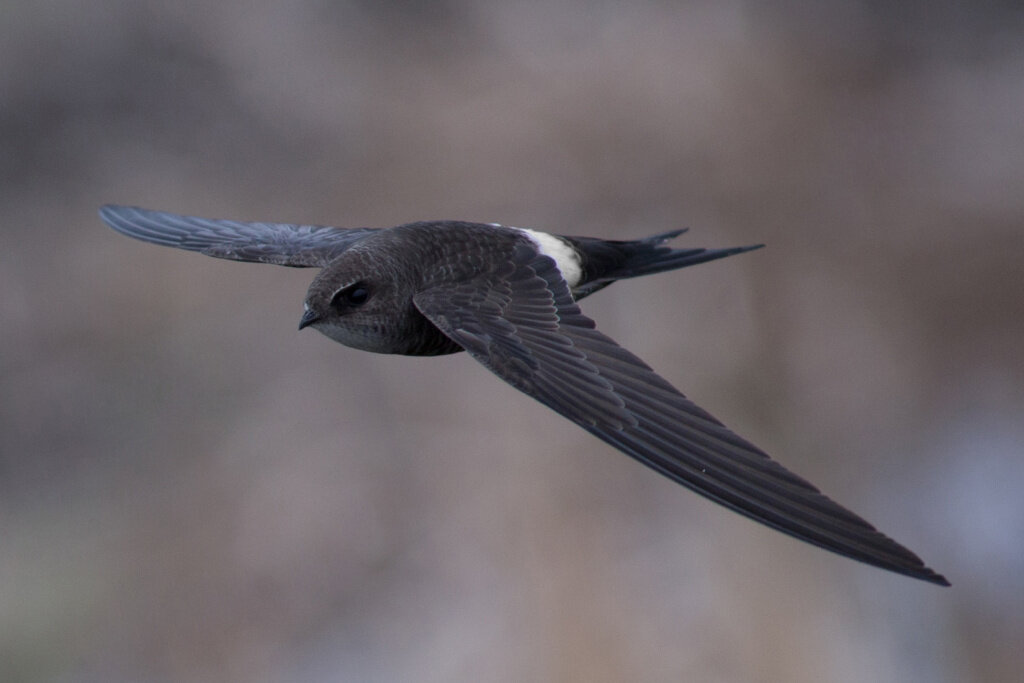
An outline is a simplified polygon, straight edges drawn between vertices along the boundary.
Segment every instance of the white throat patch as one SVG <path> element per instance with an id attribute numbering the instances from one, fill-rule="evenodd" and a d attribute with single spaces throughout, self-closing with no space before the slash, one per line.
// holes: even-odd
<path id="1" fill-rule="evenodd" d="M 572 290 L 581 282 L 583 273 L 581 261 L 577 252 L 570 244 L 558 237 L 547 233 L 523 228 L 514 228 L 520 231 L 537 246 L 539 253 L 553 259 L 561 275 Z"/>

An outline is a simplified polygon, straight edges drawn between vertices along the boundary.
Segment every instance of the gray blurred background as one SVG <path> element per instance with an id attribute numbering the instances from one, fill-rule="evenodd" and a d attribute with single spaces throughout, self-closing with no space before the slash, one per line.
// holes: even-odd
<path id="1" fill-rule="evenodd" d="M 7 2 L 0 9 L 0 381 L 0 680 L 77 682 L 262 681 L 646 681 L 925 682 L 1018 680 L 1024 661 L 1024 19 L 1018 3 L 800 3 L 372 2 Z M 415 360 L 354 352 L 296 326 L 312 271 L 233 263 L 131 241 L 103 226 L 95 212 L 106 201 L 213 217 L 375 227 L 443 217 L 623 239 L 690 225 L 683 247 L 767 243 L 765 251 L 616 286 L 588 300 L 584 309 L 609 333 L 733 428 L 910 547 L 954 583 L 946 590 L 835 557 L 737 517 L 649 471 L 507 387 L 465 356 Z"/>

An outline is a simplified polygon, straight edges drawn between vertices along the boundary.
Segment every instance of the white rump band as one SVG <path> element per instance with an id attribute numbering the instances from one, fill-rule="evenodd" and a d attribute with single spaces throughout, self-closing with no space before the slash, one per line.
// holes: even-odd
<path id="1" fill-rule="evenodd" d="M 555 263 L 563 278 L 571 289 L 577 286 L 583 277 L 581 259 L 576 251 L 570 244 L 558 237 L 544 232 L 521 228 L 517 228 L 536 245 L 540 253 L 551 258 Z"/>

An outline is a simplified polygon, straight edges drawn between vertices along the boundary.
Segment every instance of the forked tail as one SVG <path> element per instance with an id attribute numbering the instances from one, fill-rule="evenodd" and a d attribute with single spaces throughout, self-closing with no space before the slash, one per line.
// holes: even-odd
<path id="1" fill-rule="evenodd" d="M 584 282 L 573 292 L 577 300 L 595 292 L 617 280 L 673 270 L 735 255 L 761 248 L 763 244 L 738 247 L 713 249 L 703 248 L 677 249 L 664 246 L 665 242 L 684 233 L 684 228 L 632 241 L 611 241 L 588 238 L 570 238 L 583 255 Z"/>

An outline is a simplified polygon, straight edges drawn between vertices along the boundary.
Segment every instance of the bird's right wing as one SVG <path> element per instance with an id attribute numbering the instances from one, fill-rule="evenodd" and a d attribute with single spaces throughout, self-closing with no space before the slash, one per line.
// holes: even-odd
<path id="1" fill-rule="evenodd" d="M 371 228 L 342 229 L 336 227 L 237 221 L 201 218 L 126 206 L 106 205 L 100 209 L 100 215 L 114 230 L 131 237 L 156 244 L 194 251 L 218 258 L 299 267 L 322 267 L 355 243 L 376 230 Z"/>
<path id="2" fill-rule="evenodd" d="M 945 586 L 945 579 L 924 565 L 915 554 L 876 530 L 872 525 L 820 493 L 812 484 L 793 474 L 696 405 L 635 356 L 595 329 L 593 321 L 582 314 L 552 260 L 522 245 L 511 258 L 467 281 L 435 285 L 413 297 L 416 307 L 445 334 L 502 379 L 618 449 L 681 484 L 737 512 L 807 542 L 860 561 Z"/>

